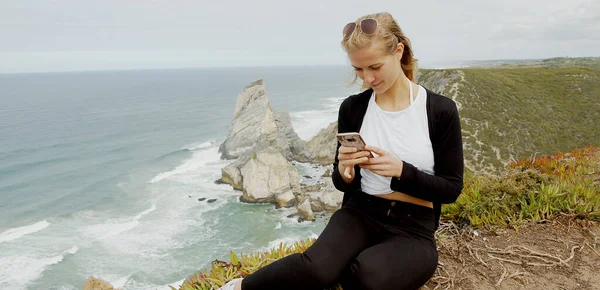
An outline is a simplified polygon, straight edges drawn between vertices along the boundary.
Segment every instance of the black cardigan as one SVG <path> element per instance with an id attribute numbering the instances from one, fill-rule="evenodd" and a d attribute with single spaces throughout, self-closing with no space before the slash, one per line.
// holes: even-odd
<path id="1" fill-rule="evenodd" d="M 419 170 L 413 165 L 405 161 L 400 178 L 392 178 L 391 185 L 392 190 L 404 193 L 433 203 L 435 217 L 435 229 L 438 229 L 441 210 L 441 204 L 447 204 L 456 201 L 463 188 L 464 160 L 460 120 L 457 107 L 453 100 L 426 89 L 427 93 L 427 112 L 429 133 L 434 155 L 434 176 Z M 350 96 L 344 100 L 340 106 L 338 117 L 338 133 L 353 132 L 359 132 L 373 91 L 372 88 L 358 94 Z M 341 145 L 338 141 L 333 168 L 332 178 L 335 187 L 344 193 L 342 205 L 346 203 L 354 190 L 361 190 L 361 182 L 360 167 L 355 165 L 355 177 L 352 183 L 348 184 L 343 181 L 338 169 L 338 153 Z"/>

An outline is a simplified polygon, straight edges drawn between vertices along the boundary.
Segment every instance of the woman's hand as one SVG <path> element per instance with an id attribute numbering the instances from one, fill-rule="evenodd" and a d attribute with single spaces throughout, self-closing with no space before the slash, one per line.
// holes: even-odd
<path id="1" fill-rule="evenodd" d="M 395 177 L 399 178 L 401 176 L 403 168 L 403 161 L 398 159 L 388 152 L 382 149 L 372 146 L 367 145 L 364 149 L 374 153 L 378 156 L 373 158 L 368 159 L 368 162 L 359 164 L 361 168 L 370 170 L 372 172 L 378 174 L 382 176 L 391 177 Z"/>
<path id="2" fill-rule="evenodd" d="M 338 156 L 339 164 L 338 169 L 341 175 L 347 178 L 346 182 L 350 181 L 354 178 L 355 174 L 354 165 L 360 164 L 364 164 L 368 162 L 371 155 L 370 151 L 359 150 L 355 147 L 351 147 L 341 146 L 339 149 Z"/>

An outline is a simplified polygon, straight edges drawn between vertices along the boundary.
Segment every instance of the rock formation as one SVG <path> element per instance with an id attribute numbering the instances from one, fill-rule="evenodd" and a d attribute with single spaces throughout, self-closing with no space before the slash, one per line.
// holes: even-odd
<path id="1" fill-rule="evenodd" d="M 276 148 L 282 151 L 285 157 L 289 160 L 296 154 L 302 151 L 304 143 L 298 136 L 293 129 L 289 113 L 285 112 L 276 112 L 271 108 L 266 95 L 266 88 L 262 80 L 258 80 L 245 87 L 238 97 L 228 136 L 226 140 L 220 146 L 219 151 L 224 159 L 234 159 L 252 151 L 256 148 Z"/>
<path id="2" fill-rule="evenodd" d="M 222 178 L 218 181 L 229 184 L 235 189 L 242 191 L 240 201 L 252 203 L 273 203 L 278 207 L 290 207 L 298 205 L 298 214 L 302 220 L 314 220 L 314 212 L 333 211 L 341 206 L 342 194 L 333 187 L 330 177 L 316 176 L 305 176 L 306 179 L 325 179 L 321 184 L 309 186 L 300 186 L 300 174 L 291 161 L 295 161 L 320 165 L 330 165 L 333 161 L 336 145 L 337 122 L 330 123 L 308 142 L 299 138 L 292 126 L 289 113 L 275 111 L 270 107 L 264 82 L 260 80 L 247 86 L 239 95 L 228 137 L 221 145 L 219 151 L 224 159 L 235 159 L 221 170 Z"/>
<path id="3" fill-rule="evenodd" d="M 275 202 L 275 195 L 290 191 L 300 193 L 300 178 L 296 169 L 280 152 L 258 152 L 253 154 L 247 163 L 242 166 L 240 170 L 243 180 L 243 194 L 241 200 L 247 202 Z"/>

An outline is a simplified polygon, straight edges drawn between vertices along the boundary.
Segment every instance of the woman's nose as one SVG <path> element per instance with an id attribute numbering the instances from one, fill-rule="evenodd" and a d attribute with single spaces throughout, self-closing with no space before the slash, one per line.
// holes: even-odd
<path id="1" fill-rule="evenodd" d="M 365 70 L 364 76 L 364 80 L 367 84 L 371 84 L 374 80 L 374 76 L 373 73 L 366 71 Z"/>

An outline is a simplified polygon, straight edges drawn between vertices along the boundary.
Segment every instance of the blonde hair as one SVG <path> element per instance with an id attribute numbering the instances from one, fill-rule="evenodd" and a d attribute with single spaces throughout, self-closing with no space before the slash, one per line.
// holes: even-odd
<path id="1" fill-rule="evenodd" d="M 414 82 L 417 71 L 417 64 L 418 60 L 414 57 L 412 47 L 410 41 L 405 35 L 393 17 L 386 11 L 381 13 L 371 14 L 360 17 L 356 22 L 357 26 L 348 39 L 341 42 L 343 49 L 348 53 L 369 47 L 377 40 L 381 43 L 383 50 L 388 53 L 392 54 L 396 52 L 398 44 L 401 43 L 405 46 L 403 52 L 401 59 L 401 67 L 403 72 L 407 78 Z M 358 27 L 361 21 L 368 18 L 376 19 L 378 27 L 374 35 L 367 35 L 361 32 Z M 358 75 L 355 74 L 353 83 L 357 83 Z M 370 87 L 363 83 L 362 89 Z"/>

